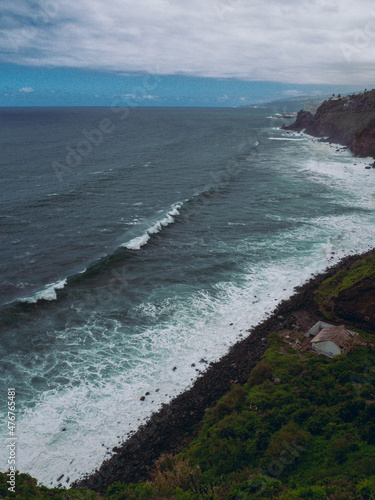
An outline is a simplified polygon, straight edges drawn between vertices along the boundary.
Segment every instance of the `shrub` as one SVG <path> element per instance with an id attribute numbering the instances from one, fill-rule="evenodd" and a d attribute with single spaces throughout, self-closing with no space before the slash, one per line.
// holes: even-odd
<path id="1" fill-rule="evenodd" d="M 173 492 L 173 493 L 171 497 L 174 500 L 201 500 L 201 497 L 194 493 L 190 491 L 184 491 L 179 488 Z"/>
<path id="2" fill-rule="evenodd" d="M 331 454 L 336 462 L 340 464 L 344 463 L 347 459 L 347 455 L 351 452 L 358 450 L 359 447 L 356 436 L 352 434 L 348 434 L 331 440 Z"/>
<path id="3" fill-rule="evenodd" d="M 344 404 L 340 412 L 340 415 L 344 422 L 353 422 L 353 421 L 365 407 L 365 404 L 362 400 L 358 399 L 354 399 Z"/>
<path id="4" fill-rule="evenodd" d="M 326 490 L 322 487 L 318 486 L 307 486 L 309 487 L 304 487 L 299 489 L 296 491 L 297 497 L 298 499 L 305 500 L 326 500 L 327 496 Z"/>
<path id="5" fill-rule="evenodd" d="M 219 421 L 224 417 L 229 414 L 242 404 L 246 396 L 246 392 L 242 385 L 234 384 L 229 392 L 221 398 L 214 408 L 212 408 L 207 412 L 205 424 L 209 426 Z"/>
<path id="6" fill-rule="evenodd" d="M 106 492 L 105 497 L 111 500 L 144 500 L 153 498 L 153 489 L 151 485 L 143 483 L 134 485 L 128 485 L 120 482 L 116 482 L 108 488 Z"/>
<path id="7" fill-rule="evenodd" d="M 200 483 L 202 475 L 201 470 L 199 466 L 192 466 L 187 460 L 167 454 L 163 454 L 156 462 L 156 468 L 152 475 L 152 479 L 153 485 L 163 491 L 171 491 L 179 488 L 185 491 L 190 490 L 196 493 L 201 492 L 201 485 Z"/>
<path id="8" fill-rule="evenodd" d="M 361 396 L 365 398 L 369 398 L 375 393 L 375 389 L 373 385 L 369 383 L 368 383 L 362 387 L 360 392 Z"/>
<path id="9" fill-rule="evenodd" d="M 367 500 L 375 500 L 375 478 L 373 477 L 371 478 L 363 479 L 363 480 L 359 482 L 356 488 L 357 493 L 361 496 L 362 499 Z"/>
<path id="10" fill-rule="evenodd" d="M 282 463 L 293 462 L 303 453 L 303 449 L 307 444 L 310 439 L 310 435 L 306 432 L 300 429 L 294 422 L 290 422 L 282 427 L 279 431 L 272 436 L 265 454 L 265 458 L 267 461 L 280 460 Z"/>
<path id="11" fill-rule="evenodd" d="M 308 420 L 306 426 L 307 430 L 313 435 L 317 435 L 321 434 L 324 430 L 326 426 L 331 421 L 332 415 L 326 410 L 323 408 L 317 410 Z"/>
<path id="12" fill-rule="evenodd" d="M 226 498 L 229 500 L 248 500 L 254 498 L 277 498 L 282 488 L 282 483 L 277 479 L 271 478 L 260 474 L 253 477 L 246 482 L 240 484 L 235 486 L 230 494 Z"/>
<path id="13" fill-rule="evenodd" d="M 369 445 L 375 445 L 375 423 L 371 422 L 366 425 L 361 427 L 360 432 L 362 439 L 366 440 Z"/>
<path id="14" fill-rule="evenodd" d="M 256 365 L 253 369 L 248 379 L 248 383 L 250 387 L 254 387 L 253 386 L 262 384 L 263 382 L 272 378 L 272 371 L 268 363 L 264 361 L 262 361 Z"/>

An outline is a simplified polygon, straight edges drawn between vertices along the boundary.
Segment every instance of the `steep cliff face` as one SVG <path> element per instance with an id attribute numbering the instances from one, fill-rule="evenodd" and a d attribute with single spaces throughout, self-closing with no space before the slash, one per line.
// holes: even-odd
<path id="1" fill-rule="evenodd" d="M 288 126 L 289 127 L 283 126 L 282 128 L 289 130 L 300 131 L 304 129 L 308 129 L 312 126 L 314 119 L 314 115 L 309 111 L 302 110 L 298 112 L 296 120 L 292 125 Z"/>
<path id="2" fill-rule="evenodd" d="M 337 98 L 332 98 L 322 103 L 314 116 L 310 112 L 302 111 L 298 113 L 296 122 L 289 126 L 282 126 L 287 130 L 305 130 L 307 133 L 316 137 L 328 137 L 329 140 L 347 146 L 356 155 L 362 157 L 370 156 L 375 157 L 375 89 L 369 92 Z"/>
<path id="3" fill-rule="evenodd" d="M 364 258 L 356 261 L 349 267 L 340 271 L 340 272 L 322 283 L 315 293 L 315 298 L 320 310 L 326 318 L 337 322 L 348 321 L 352 324 L 357 324 L 360 328 L 364 328 L 371 333 L 375 333 L 375 253 L 373 251 Z"/>
<path id="4" fill-rule="evenodd" d="M 338 318 L 365 326 L 370 332 L 373 331 L 375 323 L 375 278 L 374 276 L 358 283 L 348 290 L 341 292 L 338 296 L 331 299 L 332 313 Z"/>
<path id="5" fill-rule="evenodd" d="M 370 156 L 375 157 L 375 117 L 363 130 L 357 131 L 351 144 L 350 148 L 355 155 L 362 157 Z"/>

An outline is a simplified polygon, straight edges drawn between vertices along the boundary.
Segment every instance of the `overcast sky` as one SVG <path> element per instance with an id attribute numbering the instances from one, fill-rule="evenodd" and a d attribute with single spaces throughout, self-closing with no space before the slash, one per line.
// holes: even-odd
<path id="1" fill-rule="evenodd" d="M 322 84 L 368 86 L 375 80 L 375 4 L 370 0 L 262 0 L 90 0 L 16 0 L 2 3 L 0 7 L 0 59 L 1 63 L 16 64 L 26 68 L 73 68 L 77 71 L 88 70 L 94 73 L 127 74 L 142 72 L 165 75 L 180 75 L 305 84 Z M 21 93 L 32 95 L 34 87 L 26 82 L 20 82 Z"/>

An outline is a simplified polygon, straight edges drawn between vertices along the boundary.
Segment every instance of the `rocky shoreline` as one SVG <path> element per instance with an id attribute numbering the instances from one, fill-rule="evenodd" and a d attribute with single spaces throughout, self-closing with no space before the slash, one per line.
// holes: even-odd
<path id="1" fill-rule="evenodd" d="M 114 455 L 103 463 L 98 470 L 71 486 L 90 489 L 102 493 L 114 482 L 134 483 L 147 480 L 155 462 L 162 453 L 175 453 L 194 438 L 197 432 L 198 426 L 206 410 L 214 405 L 230 388 L 233 383 L 245 383 L 252 369 L 260 359 L 267 347 L 267 338 L 270 333 L 289 328 L 303 332 L 322 317 L 314 300 L 314 292 L 321 283 L 341 270 L 346 269 L 359 259 L 367 255 L 375 255 L 375 249 L 361 255 L 348 256 L 324 272 L 312 278 L 306 283 L 296 289 L 296 293 L 288 300 L 281 302 L 270 317 L 255 327 L 248 331 L 249 335 L 243 340 L 235 344 L 226 355 L 217 362 L 210 364 L 206 372 L 199 377 L 191 388 L 178 396 L 171 402 L 152 415 L 146 424 L 142 425 L 137 432 L 119 447 L 113 449 Z M 346 325 L 360 327 L 362 322 L 355 317 L 346 319 Z M 369 331 L 375 333 L 373 324 Z"/>

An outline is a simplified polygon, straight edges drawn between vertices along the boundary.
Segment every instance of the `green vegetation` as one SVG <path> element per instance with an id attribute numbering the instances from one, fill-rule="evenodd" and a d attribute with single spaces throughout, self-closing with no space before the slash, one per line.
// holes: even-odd
<path id="1" fill-rule="evenodd" d="M 224 499 L 240 500 L 261 498 L 290 499 L 375 499 L 375 351 L 368 347 L 358 347 L 346 356 L 338 356 L 332 359 L 305 353 L 302 359 L 291 348 L 286 348 L 278 334 L 270 336 L 268 349 L 260 362 L 252 371 L 245 386 L 234 384 L 229 392 L 212 408 L 207 410 L 197 435 L 190 445 L 176 456 L 164 455 L 158 461 L 150 482 L 135 485 L 113 484 L 102 497 L 91 492 L 37 487 L 35 480 L 24 474 L 17 476 L 17 495 L 7 493 L 4 475 L 0 479 L 0 497 L 7 499 L 92 499 L 101 498 L 114 500 L 131 499 L 173 499 L 177 500 Z M 365 269 L 361 264 L 352 270 L 363 276 Z M 337 279 L 333 288 L 345 286 Z"/>
<path id="2" fill-rule="evenodd" d="M 351 288 L 358 283 L 367 278 L 374 277 L 375 275 L 375 255 L 370 255 L 362 259 L 358 260 L 348 269 L 340 271 L 332 277 L 324 281 L 319 287 L 315 293 L 315 300 L 322 314 L 329 319 L 331 318 L 331 313 L 330 311 L 332 298 L 338 297 L 340 293 Z"/>
<path id="3" fill-rule="evenodd" d="M 45 499 L 68 500 L 97 500 L 99 497 L 94 493 L 89 491 L 69 489 L 69 491 L 61 488 L 53 488 L 51 489 L 44 486 L 37 486 L 37 480 L 26 474 L 17 474 L 16 479 L 15 493 L 9 492 L 8 489 L 7 478 L 6 474 L 0 473 L 0 499 L 5 500 L 11 499 L 18 500 L 34 500 Z"/>

